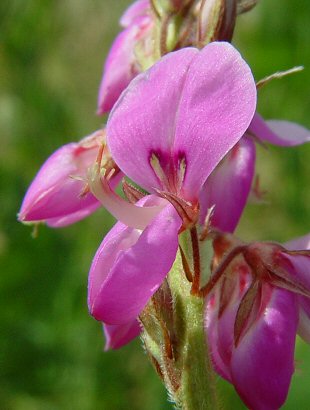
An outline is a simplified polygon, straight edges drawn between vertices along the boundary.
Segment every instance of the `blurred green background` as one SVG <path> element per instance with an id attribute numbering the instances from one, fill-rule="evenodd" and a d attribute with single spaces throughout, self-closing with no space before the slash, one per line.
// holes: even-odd
<path id="1" fill-rule="evenodd" d="M 64 409 L 87 410 L 105 409 L 156 410 L 173 408 L 167 401 L 164 389 L 148 362 L 138 340 L 121 350 L 104 353 L 101 326 L 88 315 L 86 303 L 87 274 L 94 252 L 113 221 L 104 210 L 67 229 L 53 230 L 41 227 L 38 240 L 31 237 L 31 229 L 16 222 L 16 215 L 26 189 L 42 162 L 59 146 L 87 135 L 100 126 L 104 120 L 95 116 L 97 92 L 104 59 L 111 43 L 118 30 L 117 21 L 129 0 L 65 0 L 3 0 L 0 5 L 0 165 L 1 174 L 0 253 L 1 263 L 0 286 L 0 378 L 0 410 L 49 410 Z M 296 65 L 305 65 L 305 71 L 270 84 L 259 92 L 259 110 L 267 118 L 284 118 L 300 122 L 310 128 L 310 2 L 306 0 L 262 0 L 256 9 L 238 19 L 235 42 L 252 67 L 256 79 Z M 238 232 L 244 239 L 269 239 L 284 241 L 309 232 L 309 202 L 310 146 L 290 149 L 277 148 L 259 149 L 259 171 L 263 189 L 267 190 L 267 204 L 248 206 Z M 310 347 L 298 340 L 295 377 L 285 409 L 310 409 Z M 231 387 L 222 382 L 225 409 L 244 409 Z"/>

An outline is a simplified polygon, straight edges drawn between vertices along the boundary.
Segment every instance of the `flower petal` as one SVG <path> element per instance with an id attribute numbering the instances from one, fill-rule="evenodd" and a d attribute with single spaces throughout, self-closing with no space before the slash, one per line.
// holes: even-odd
<path id="1" fill-rule="evenodd" d="M 106 342 L 105 347 L 105 351 L 112 349 L 117 349 L 125 345 L 135 338 L 140 334 L 141 330 L 140 324 L 137 320 L 133 320 L 133 321 L 126 324 L 118 325 L 111 325 L 103 324 L 103 326 Z"/>
<path id="2" fill-rule="evenodd" d="M 243 262 L 240 261 L 231 266 L 231 270 L 227 271 L 224 279 L 216 285 L 214 292 L 207 298 L 206 313 L 206 321 L 205 321 L 207 337 L 212 360 L 216 371 L 224 378 L 232 383 L 231 368 L 231 360 L 234 343 L 234 329 L 237 312 L 242 298 L 250 286 L 251 281 L 251 277 L 248 266 Z"/>
<path id="3" fill-rule="evenodd" d="M 248 407 L 254 410 L 278 410 L 286 399 L 292 375 L 294 371 L 294 356 L 295 338 L 298 321 L 298 310 L 295 295 L 282 289 L 273 288 L 271 298 L 256 324 L 247 332 L 233 353 L 231 367 L 233 383 L 238 393 Z M 263 285 L 265 289 L 268 285 Z"/>
<path id="4" fill-rule="evenodd" d="M 304 288 L 310 294 L 310 255 L 301 255 L 297 254 L 291 255 L 284 252 L 279 253 L 279 258 L 278 262 L 281 267 L 283 267 L 292 278 L 292 282 L 294 283 L 294 280 Z"/>
<path id="5" fill-rule="evenodd" d="M 253 77 L 250 69 L 236 49 L 228 43 L 222 42 L 213 42 L 205 47 L 195 58 L 190 66 L 183 89 L 182 98 L 179 105 L 174 150 L 180 153 L 185 153 L 187 166 L 183 188 L 185 197 L 194 197 L 206 179 L 226 153 L 235 145 L 245 132 L 254 114 L 256 105 L 256 89 Z"/>
<path id="6" fill-rule="evenodd" d="M 104 67 L 101 83 L 99 89 L 97 114 L 102 115 L 107 112 L 110 111 L 122 92 L 127 86 L 133 78 L 137 75 L 138 71 L 135 66 L 134 46 L 139 30 L 139 26 L 135 25 L 130 27 L 119 33 L 114 41 L 106 60 Z"/>
<path id="7" fill-rule="evenodd" d="M 310 344 L 310 302 L 309 298 L 308 298 L 301 296 L 299 298 L 299 303 L 300 307 L 299 312 L 299 316 L 298 333 L 300 337 Z"/>
<path id="8" fill-rule="evenodd" d="M 258 138 L 274 145 L 283 146 L 294 146 L 298 145 L 303 144 L 310 141 L 310 131 L 304 127 L 298 124 L 292 122 L 281 120 L 272 120 L 264 121 L 260 115 L 256 113 L 248 129 L 253 132 Z"/>
<path id="9" fill-rule="evenodd" d="M 96 138 L 102 134 L 98 132 L 77 143 L 70 143 L 60 148 L 50 156 L 41 168 L 30 186 L 23 201 L 19 215 L 19 221 L 39 221 L 54 218 L 59 218 L 88 209 L 95 209 L 99 203 L 95 197 L 89 193 L 81 197 L 81 193 L 84 188 L 86 183 L 83 179 L 89 166 L 95 161 L 98 149 L 98 145 L 95 140 L 92 145 L 88 146 L 82 145 L 92 138 Z"/>
<path id="10" fill-rule="evenodd" d="M 97 163 L 95 166 L 89 169 L 88 176 L 88 182 L 91 192 L 114 217 L 124 224 L 130 227 L 140 229 L 144 229 L 166 204 L 166 200 L 158 197 L 152 202 L 156 202 L 156 206 L 143 206 L 145 207 L 138 206 L 127 201 L 115 193 L 111 188 L 108 181 L 105 176 L 101 177 Z"/>
<path id="11" fill-rule="evenodd" d="M 170 158 L 174 135 L 174 124 L 179 101 L 181 97 L 183 83 L 186 79 L 188 68 L 192 60 L 199 51 L 193 48 L 187 48 L 167 55 L 147 71 L 136 77 L 122 95 L 115 106 L 110 115 L 107 126 L 108 143 L 113 157 L 120 168 L 132 179 L 151 193 L 154 188 L 163 189 L 150 163 L 152 153 L 164 154 Z"/>
<path id="12" fill-rule="evenodd" d="M 146 72 L 135 78 L 114 107 L 107 125 L 108 144 L 114 159 L 121 169 L 136 182 L 151 192 L 153 188 L 163 189 L 158 173 L 155 172 L 150 163 L 152 155 L 156 155 L 162 168 L 173 173 L 181 160 L 185 160 L 185 171 L 183 187 L 183 194 L 187 200 L 196 200 L 200 189 L 207 177 L 232 146 L 236 144 L 246 130 L 254 114 L 256 102 L 256 87 L 250 70 L 237 51 L 229 43 L 211 43 L 201 51 L 193 48 L 187 48 L 168 54 Z"/>
<path id="13" fill-rule="evenodd" d="M 125 28 L 131 26 L 131 25 L 136 23 L 141 17 L 146 17 L 150 5 L 149 0 L 137 0 L 126 9 L 120 20 L 120 22 L 121 26 Z"/>
<path id="14" fill-rule="evenodd" d="M 46 225 L 53 228 L 61 228 L 77 222 L 87 217 L 97 210 L 101 205 L 99 201 L 97 201 L 97 202 L 90 206 L 73 213 L 60 217 L 52 218 L 45 220 Z"/>
<path id="15" fill-rule="evenodd" d="M 227 380 L 231 382 L 230 370 L 229 364 L 224 361 L 220 350 L 219 335 L 219 322 L 218 318 L 219 310 L 219 289 L 215 289 L 217 290 L 209 296 L 206 303 L 205 322 L 205 327 L 208 343 L 209 350 L 213 366 L 216 372 L 222 377 Z M 230 327 L 231 332 L 229 340 L 233 341 L 233 321 Z M 231 347 L 230 350 L 231 353 Z"/>
<path id="16" fill-rule="evenodd" d="M 310 249 L 310 233 L 300 237 L 296 238 L 284 244 L 285 248 L 289 250 L 303 250 Z"/>
<path id="17" fill-rule="evenodd" d="M 255 169 L 255 146 L 252 140 L 244 137 L 232 149 L 223 160 L 215 169 L 208 178 L 203 187 L 200 196 L 200 223 L 203 224 L 209 208 L 215 205 L 211 221 L 212 226 L 225 232 L 233 232 L 237 225 L 244 209 L 251 187 Z"/>
<path id="18" fill-rule="evenodd" d="M 153 220 L 143 232 L 128 227 L 118 222 L 101 244 L 96 254 L 91 267 L 89 281 L 89 297 L 88 301 L 91 314 L 97 319 L 109 324 L 125 324 L 135 319 L 158 288 L 172 266 L 178 247 L 178 232 L 181 226 L 182 222 L 172 205 L 168 204 Z M 149 198 L 144 198 L 140 202 L 146 203 Z"/>

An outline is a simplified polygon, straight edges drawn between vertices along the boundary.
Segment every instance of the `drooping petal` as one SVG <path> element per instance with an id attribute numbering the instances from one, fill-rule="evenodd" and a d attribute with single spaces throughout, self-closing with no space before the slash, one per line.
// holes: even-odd
<path id="1" fill-rule="evenodd" d="M 101 205 L 99 201 L 96 201 L 96 203 L 78 211 L 64 216 L 52 218 L 45 220 L 46 225 L 53 228 L 58 228 L 65 227 L 72 224 L 77 222 L 87 217 L 97 210 Z"/>
<path id="2" fill-rule="evenodd" d="M 103 328 L 105 336 L 106 341 L 105 346 L 105 351 L 112 349 L 117 349 L 127 344 L 141 333 L 141 328 L 137 320 L 133 320 L 133 321 L 126 324 L 118 325 L 111 325 L 103 324 Z"/>
<path id="3" fill-rule="evenodd" d="M 208 178 L 204 185 L 200 194 L 200 223 L 203 224 L 209 208 L 215 205 L 211 222 L 212 226 L 225 232 L 233 232 L 237 225 L 244 209 L 251 187 L 255 169 L 255 147 L 254 142 L 246 138 L 242 138 L 240 142 L 236 144 L 223 160 L 215 169 Z"/>
<path id="4" fill-rule="evenodd" d="M 264 121 L 260 115 L 256 113 L 248 129 L 257 136 L 260 140 L 265 141 L 274 145 L 283 146 L 294 146 L 310 142 L 310 131 L 304 127 L 298 124 L 292 122 L 281 120 L 272 120 Z"/>
<path id="5" fill-rule="evenodd" d="M 97 114 L 102 115 L 107 112 L 110 111 L 122 92 L 127 86 L 133 78 L 137 75 L 138 71 L 135 62 L 134 47 L 137 36 L 139 32 L 139 26 L 135 25 L 129 27 L 120 33 L 117 36 L 110 50 L 104 66 L 103 75 L 99 89 Z"/>
<path id="6" fill-rule="evenodd" d="M 54 218 L 62 218 L 80 212 L 82 217 L 85 210 L 95 210 L 99 203 L 95 197 L 90 193 L 82 194 L 86 184 L 86 172 L 89 166 L 95 161 L 98 150 L 98 139 L 102 137 L 102 132 L 99 131 L 77 143 L 70 143 L 60 148 L 48 158 L 39 171 L 29 188 L 23 201 L 19 215 L 19 221 L 42 221 Z"/>
<path id="7" fill-rule="evenodd" d="M 193 48 L 183 49 L 167 55 L 150 69 L 133 80 L 114 107 L 109 119 L 107 133 L 110 150 L 116 162 L 127 175 L 150 192 L 154 188 L 163 189 L 160 178 L 150 163 L 153 155 L 157 157 L 159 163 L 168 175 L 175 173 L 180 161 L 186 166 L 183 184 L 183 195 L 187 200 L 197 199 L 198 192 L 208 176 L 232 146 L 236 144 L 246 130 L 254 114 L 256 102 L 256 90 L 251 71 L 240 55 L 230 44 L 224 43 L 211 43 L 201 51 Z"/>
<path id="8" fill-rule="evenodd" d="M 295 295 L 285 290 L 273 288 L 271 298 L 255 325 L 247 332 L 233 352 L 231 364 L 232 381 L 238 393 L 248 407 L 254 410 L 278 410 L 285 401 L 294 369 L 294 355 L 295 339 L 298 321 L 298 309 Z M 264 289 L 269 286 L 265 284 Z"/>
<path id="9" fill-rule="evenodd" d="M 162 281 L 169 271 L 174 261 L 178 246 L 178 234 L 182 221 L 172 205 L 168 204 L 152 221 L 142 232 L 119 223 L 111 230 L 100 246 L 96 254 L 91 267 L 89 279 L 89 293 L 88 300 L 90 312 L 96 319 L 109 324 L 122 324 L 127 323 L 135 319 L 144 307 L 149 299 L 159 287 Z M 142 198 L 142 204 L 146 204 L 152 197 Z"/>
<path id="10" fill-rule="evenodd" d="M 120 25 L 125 28 L 126 28 L 134 24 L 142 17 L 148 17 L 147 14 L 150 7 L 150 5 L 149 0 L 137 0 L 128 7 L 122 16 L 120 20 Z"/>

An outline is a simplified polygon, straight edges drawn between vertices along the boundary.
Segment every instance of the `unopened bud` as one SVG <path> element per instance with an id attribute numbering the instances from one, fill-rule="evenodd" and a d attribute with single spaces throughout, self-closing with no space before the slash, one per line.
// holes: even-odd
<path id="1" fill-rule="evenodd" d="M 232 37 L 234 29 L 237 10 L 237 0 L 202 0 L 200 7 L 199 16 L 198 36 L 200 45 L 203 46 L 210 42 L 215 40 L 226 41 L 230 41 Z"/>

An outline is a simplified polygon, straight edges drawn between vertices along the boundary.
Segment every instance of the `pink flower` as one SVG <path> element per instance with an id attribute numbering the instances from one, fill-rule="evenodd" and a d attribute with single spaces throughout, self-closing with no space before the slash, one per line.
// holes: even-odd
<path id="1" fill-rule="evenodd" d="M 106 342 L 105 346 L 105 350 L 113 349 L 117 349 L 128 343 L 140 334 L 141 328 L 139 322 L 135 320 L 125 325 L 109 325 L 103 324 L 103 328 Z"/>
<path id="2" fill-rule="evenodd" d="M 63 146 L 51 155 L 41 168 L 30 186 L 24 198 L 18 218 L 23 222 L 46 222 L 49 226 L 56 227 L 62 227 L 76 222 L 92 213 L 100 206 L 100 202 L 90 193 L 87 187 L 86 174 L 87 170 L 95 161 L 100 147 L 104 145 L 105 137 L 102 129 L 76 143 L 70 143 Z M 114 178 L 114 184 L 118 182 L 118 178 Z"/>
<path id="3" fill-rule="evenodd" d="M 296 333 L 299 325 L 301 334 L 309 341 L 310 327 L 310 278 L 309 274 L 310 262 L 310 251 L 291 251 L 279 245 L 269 243 L 263 244 L 255 243 L 248 245 L 238 243 L 228 251 L 227 244 L 231 244 L 231 239 L 226 235 L 215 240 L 215 256 L 221 259 L 224 252 L 225 256 L 219 264 L 209 284 L 210 293 L 207 298 L 206 313 L 206 331 L 212 359 L 216 371 L 224 378 L 233 384 L 237 392 L 248 407 L 254 410 L 275 410 L 280 408 L 285 401 L 294 369 L 294 350 Z M 304 249 L 306 244 L 309 250 L 309 235 L 296 243 Z"/>
<path id="4" fill-rule="evenodd" d="M 116 163 L 127 176 L 151 194 L 143 198 L 136 204 L 131 204 L 116 196 L 109 188 L 109 175 L 102 176 L 97 166 L 89 176 L 89 184 L 93 193 L 119 221 L 102 242 L 97 252 L 90 270 L 88 303 L 91 314 L 106 324 L 126 326 L 136 320 L 150 298 L 157 290 L 172 266 L 178 247 L 178 234 L 181 229 L 190 228 L 197 222 L 200 190 L 208 177 L 228 151 L 235 145 L 245 132 L 254 114 L 256 102 L 256 87 L 250 70 L 237 51 L 229 43 L 213 43 L 200 50 L 189 48 L 168 54 L 150 69 L 133 80 L 112 110 L 107 126 L 108 146 Z"/>
<path id="5" fill-rule="evenodd" d="M 244 136 L 232 149 L 215 169 L 205 183 L 200 194 L 200 222 L 203 224 L 209 209 L 214 206 L 211 222 L 212 226 L 224 232 L 233 232 L 237 225 L 241 216 L 249 195 L 255 173 L 255 161 L 256 153 L 254 141 Z"/>
<path id="6" fill-rule="evenodd" d="M 249 133 L 253 135 L 253 134 L 263 142 L 272 143 L 270 144 L 286 147 L 299 145 L 305 143 L 310 142 L 310 131 L 304 127 L 298 124 L 284 120 L 272 120 L 264 121 L 260 115 L 256 113 L 249 127 Z"/>
<path id="7" fill-rule="evenodd" d="M 98 108 L 97 113 L 101 115 L 111 110 L 121 93 L 135 76 L 141 71 L 135 55 L 135 48 L 138 42 L 142 40 L 150 31 L 153 25 L 151 17 L 149 13 L 149 0 L 138 0 L 127 9 L 120 21 L 121 25 L 125 28 L 115 39 L 109 53 L 104 66 L 103 76 L 101 81 L 98 98 Z"/>
<path id="8" fill-rule="evenodd" d="M 247 201 L 252 185 L 255 172 L 256 149 L 252 139 L 253 135 L 259 141 L 285 147 L 290 147 L 310 142 L 310 131 L 300 125 L 290 122 L 282 120 L 274 120 L 264 121 L 257 112 L 254 116 L 250 125 L 244 136 L 236 146 L 232 149 L 215 169 L 205 183 L 200 194 L 200 222 L 203 223 L 209 209 L 214 206 L 211 222 L 212 226 L 224 232 L 234 232 Z"/>

